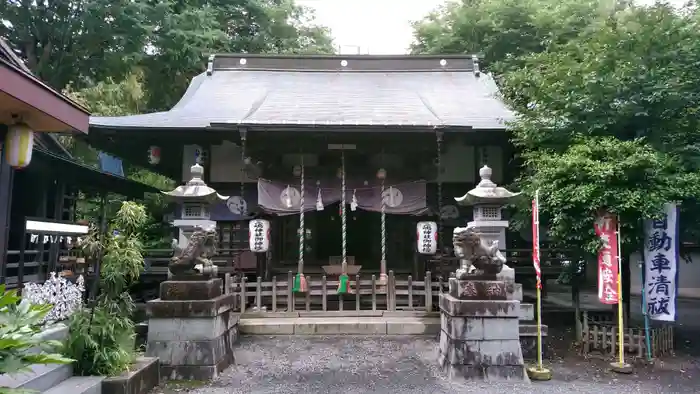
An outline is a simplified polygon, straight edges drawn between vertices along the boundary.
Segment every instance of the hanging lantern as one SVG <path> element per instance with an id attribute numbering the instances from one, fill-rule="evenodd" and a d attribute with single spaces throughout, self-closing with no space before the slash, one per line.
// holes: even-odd
<path id="1" fill-rule="evenodd" d="M 428 255 L 432 255 L 437 252 L 438 236 L 438 227 L 436 222 L 430 221 L 417 222 L 417 251 L 421 254 Z"/>
<path id="2" fill-rule="evenodd" d="M 295 165 L 293 168 L 293 176 L 298 177 L 300 177 L 302 172 L 302 167 L 299 165 Z"/>
<path id="3" fill-rule="evenodd" d="M 356 195 L 356 189 L 353 189 L 353 193 L 352 195 L 350 207 L 352 212 L 356 211 L 356 210 L 358 206 L 358 201 Z"/>
<path id="4" fill-rule="evenodd" d="M 154 165 L 156 165 L 160 163 L 161 155 L 160 147 L 156 146 L 150 146 L 148 152 L 148 160 L 149 164 Z"/>
<path id="5" fill-rule="evenodd" d="M 380 168 L 377 172 L 376 176 L 378 178 L 376 179 L 382 180 L 386 179 L 386 171 L 384 168 Z"/>
<path id="6" fill-rule="evenodd" d="M 317 187 L 318 191 L 317 194 L 317 198 L 316 202 L 315 207 L 317 211 L 323 211 L 324 209 L 323 201 L 322 198 L 322 194 L 320 186 L 320 182 L 317 181 Z"/>
<path id="7" fill-rule="evenodd" d="M 24 123 L 18 123 L 9 127 L 6 137 L 4 147 L 6 160 L 9 165 L 15 168 L 25 168 L 31 161 L 34 143 L 34 132 Z"/>
<path id="8" fill-rule="evenodd" d="M 263 253 L 268 251 L 270 246 L 270 225 L 269 221 L 262 219 L 255 219 L 250 221 L 249 226 L 249 247 L 251 252 L 258 253 Z"/>

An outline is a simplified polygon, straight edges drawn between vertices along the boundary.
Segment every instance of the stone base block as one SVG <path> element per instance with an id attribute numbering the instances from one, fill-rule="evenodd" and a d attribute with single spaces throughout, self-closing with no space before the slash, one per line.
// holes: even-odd
<path id="1" fill-rule="evenodd" d="M 498 340 L 517 339 L 519 335 L 519 323 L 517 318 L 509 317 L 504 318 L 498 317 L 485 318 L 481 317 L 474 317 L 468 318 L 457 316 L 451 316 L 443 313 L 441 316 L 441 329 L 445 331 L 451 338 L 458 340 Z"/>
<path id="2" fill-rule="evenodd" d="M 234 294 L 226 294 L 207 300 L 168 300 L 156 299 L 147 302 L 147 311 L 149 318 L 164 318 L 183 317 L 187 318 L 202 317 L 210 317 L 217 316 L 228 310 L 233 309 L 235 297 Z"/>
<path id="3" fill-rule="evenodd" d="M 146 355 L 153 357 L 159 357 L 161 364 L 161 376 L 167 379 L 181 379 L 208 380 L 217 377 L 219 373 L 234 362 L 233 347 L 239 336 L 239 315 L 233 311 L 233 294 L 215 296 L 213 299 L 187 300 L 167 300 L 159 299 L 148 302 L 149 317 Z M 191 290 L 190 294 L 198 294 L 202 297 L 220 292 L 220 279 L 206 281 L 169 281 L 175 284 L 171 288 L 177 288 L 177 283 L 184 283 L 184 288 Z"/>
<path id="4" fill-rule="evenodd" d="M 147 345 L 147 354 L 152 357 L 158 357 L 161 363 L 167 365 L 216 365 L 219 361 L 228 357 L 233 357 L 233 346 L 237 341 L 239 335 L 238 331 L 238 327 L 233 327 L 224 334 L 214 339 L 202 340 L 161 341 L 155 340 L 149 341 Z"/>
<path id="5" fill-rule="evenodd" d="M 234 363 L 233 356 L 231 358 L 222 360 L 216 365 L 161 365 L 161 377 L 166 380 L 188 380 L 205 381 L 215 379 L 228 367 Z"/>
<path id="6" fill-rule="evenodd" d="M 498 365 L 515 366 L 524 365 L 524 363 L 519 338 L 502 340 L 456 340 L 450 337 L 446 332 L 442 331 L 440 336 L 439 351 L 439 361 L 441 365 L 447 364 L 478 365 Z"/>
<path id="7" fill-rule="evenodd" d="M 440 297 L 440 308 L 442 312 L 452 316 L 487 317 L 513 317 L 518 318 L 520 314 L 520 302 L 516 300 L 462 300 L 448 294 L 442 294 Z"/>
<path id="8" fill-rule="evenodd" d="M 524 360 L 537 360 L 537 336 L 524 336 L 520 335 L 520 344 L 522 351 Z M 546 359 L 550 357 L 550 352 L 548 346 L 548 341 L 547 336 L 542 336 L 542 348 L 543 358 Z"/>
<path id="9" fill-rule="evenodd" d="M 524 382 L 530 382 L 524 366 L 512 366 L 492 365 L 488 366 L 472 365 L 448 365 L 443 367 L 450 379 L 479 380 L 489 382 L 517 381 Z"/>
<path id="10" fill-rule="evenodd" d="M 176 300 L 210 300 L 222 295 L 222 280 L 218 278 L 203 280 L 189 280 L 186 278 L 177 278 L 182 280 L 171 279 L 160 284 L 160 299 L 165 301 Z"/>
<path id="11" fill-rule="evenodd" d="M 459 280 L 455 278 L 450 278 L 448 283 L 449 287 L 448 294 L 455 298 L 462 300 L 507 300 L 508 289 L 506 282 L 493 280 L 475 280 L 471 279 L 465 280 Z"/>

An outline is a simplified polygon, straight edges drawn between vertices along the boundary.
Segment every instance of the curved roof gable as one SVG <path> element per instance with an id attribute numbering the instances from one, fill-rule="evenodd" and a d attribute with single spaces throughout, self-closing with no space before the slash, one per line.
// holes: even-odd
<path id="1" fill-rule="evenodd" d="M 498 88 L 490 75 L 479 72 L 478 65 L 472 57 L 418 56 L 312 56 L 302 57 L 235 55 L 212 57 L 207 71 L 195 77 L 183 97 L 170 111 L 139 115 L 116 117 L 91 117 L 91 127 L 108 128 L 205 128 L 215 124 L 258 126 L 308 125 L 349 126 L 425 126 L 465 127 L 477 129 L 502 129 L 513 114 L 498 97 Z"/>

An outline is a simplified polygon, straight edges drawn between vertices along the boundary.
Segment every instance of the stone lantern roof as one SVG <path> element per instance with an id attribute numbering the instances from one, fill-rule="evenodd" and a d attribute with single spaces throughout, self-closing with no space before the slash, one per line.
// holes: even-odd
<path id="1" fill-rule="evenodd" d="M 191 202 L 204 201 L 209 203 L 213 203 L 219 200 L 224 201 L 228 200 L 229 196 L 225 196 L 218 194 L 216 190 L 208 186 L 202 179 L 204 171 L 203 167 L 196 162 L 191 168 L 191 179 L 184 185 L 179 186 L 173 190 L 168 192 L 163 192 L 167 197 L 178 202 Z"/>
<path id="2" fill-rule="evenodd" d="M 455 198 L 456 202 L 461 205 L 493 204 L 494 205 L 506 205 L 520 195 L 520 192 L 514 193 L 502 187 L 497 186 L 491 179 L 492 173 L 492 169 L 485 164 L 479 171 L 479 173 L 481 180 L 475 188 L 467 192 L 464 196 Z"/>

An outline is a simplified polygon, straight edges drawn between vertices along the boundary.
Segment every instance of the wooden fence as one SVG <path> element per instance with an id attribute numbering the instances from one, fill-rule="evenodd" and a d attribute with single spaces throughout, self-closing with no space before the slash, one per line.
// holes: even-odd
<path id="1" fill-rule="evenodd" d="M 581 342 L 582 343 L 581 352 L 586 355 L 592 351 L 608 352 L 611 356 L 617 356 L 619 342 L 618 327 L 614 319 L 614 314 L 589 314 L 589 312 L 583 312 L 583 326 Z M 652 357 L 658 357 L 673 354 L 674 347 L 673 328 L 670 324 L 657 327 L 650 327 L 649 332 Z M 625 352 L 640 357 L 645 357 L 647 350 L 645 338 L 645 329 L 638 327 L 623 328 L 623 343 Z"/>
<path id="2" fill-rule="evenodd" d="M 332 311 L 418 311 L 432 312 L 439 310 L 438 305 L 439 294 L 447 289 L 447 283 L 440 278 L 434 282 L 429 271 L 422 280 L 415 280 L 409 275 L 406 280 L 398 280 L 393 271 L 389 271 L 386 280 L 382 281 L 375 275 L 364 277 L 357 275 L 349 281 L 349 291 L 345 294 L 336 294 L 339 283 L 336 278 L 328 279 L 325 275 L 316 277 L 305 275 L 308 291 L 304 293 L 297 293 L 293 291 L 294 274 L 289 271 L 286 280 L 263 281 L 259 276 L 255 282 L 249 282 L 244 278 L 232 278 L 227 274 L 224 287 L 227 292 L 235 294 L 238 311 L 242 313 L 253 310 L 259 312 Z"/>

